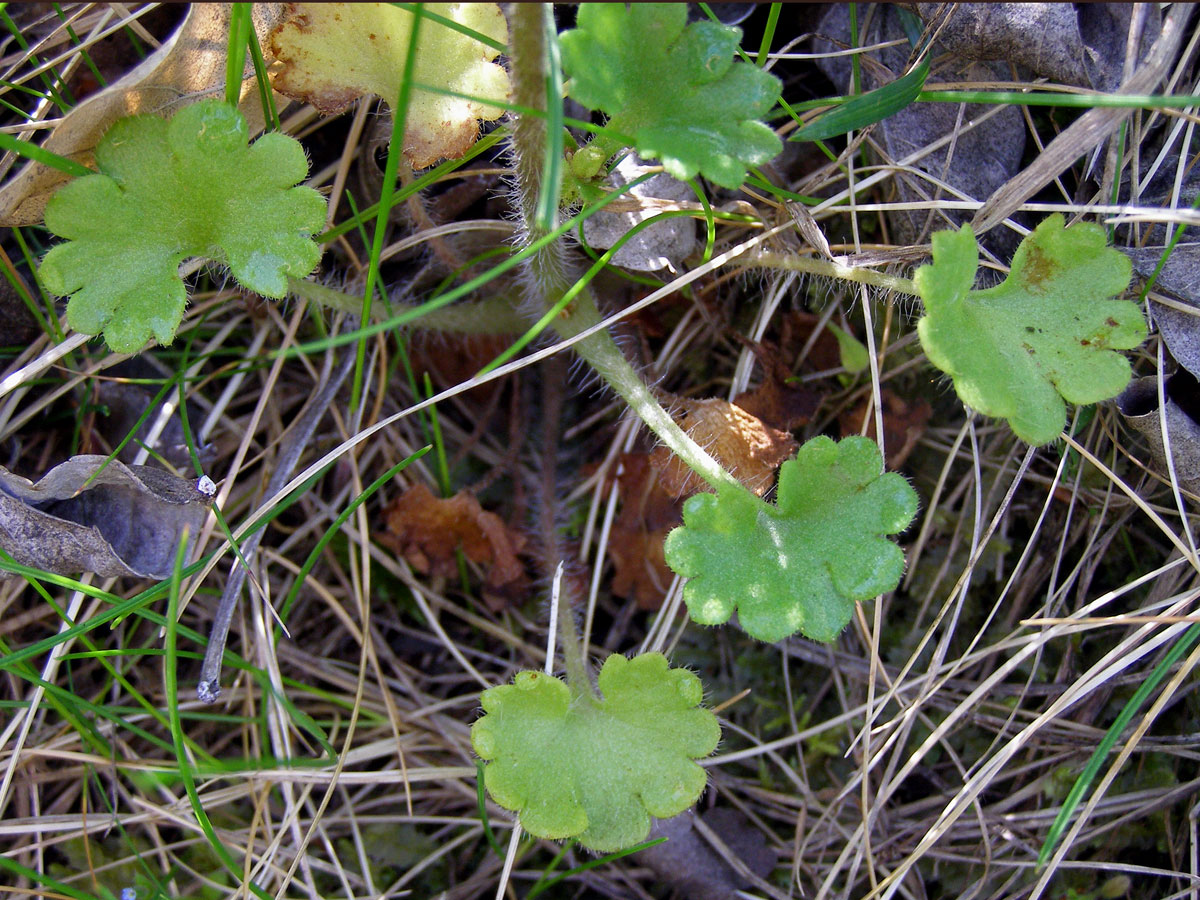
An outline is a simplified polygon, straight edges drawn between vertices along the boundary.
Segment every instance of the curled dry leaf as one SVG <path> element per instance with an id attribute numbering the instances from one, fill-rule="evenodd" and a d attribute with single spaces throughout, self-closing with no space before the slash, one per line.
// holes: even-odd
<path id="1" fill-rule="evenodd" d="M 790 434 L 772 428 L 750 413 L 721 399 L 676 401 L 676 408 L 682 412 L 681 427 L 748 488 L 761 496 L 772 486 L 775 470 L 795 452 L 798 446 Z M 659 472 L 664 489 L 678 497 L 694 493 L 703 486 L 702 480 L 665 448 L 655 449 L 652 459 Z"/>
<path id="2" fill-rule="evenodd" d="M 413 568 L 422 573 L 450 577 L 457 573 L 455 550 L 460 547 L 468 559 L 486 567 L 485 592 L 494 596 L 510 594 L 525 584 L 525 570 L 517 555 L 524 547 L 526 538 L 508 527 L 498 515 L 483 510 L 475 496 L 465 489 L 448 499 L 437 498 L 421 483 L 409 488 L 384 511 L 387 532 L 381 539 L 403 556 Z"/>
<path id="3" fill-rule="evenodd" d="M 273 77 L 273 87 L 284 95 L 307 102 L 325 114 L 339 113 L 364 94 L 375 93 L 392 105 L 399 97 L 414 15 L 384 3 L 288 3 L 286 17 L 270 34 L 267 45 L 283 67 Z M 493 62 L 499 51 L 428 18 L 420 28 L 414 82 L 496 101 L 506 99 L 510 87 L 506 70 Z M 403 152 L 414 168 L 424 168 L 443 158 L 462 156 L 478 137 L 478 118 L 489 122 L 501 116 L 502 109 L 474 101 L 416 90 L 410 95 Z M 432 3 L 424 8 L 502 43 L 507 42 L 507 26 L 498 5 L 490 3 Z"/>
<path id="4" fill-rule="evenodd" d="M 894 470 L 901 466 L 915 447 L 925 430 L 933 410 L 927 400 L 919 399 L 910 403 L 890 389 L 884 388 L 881 394 L 883 408 L 884 440 L 887 468 Z M 839 426 L 842 438 L 863 433 L 863 420 L 868 419 L 865 435 L 879 442 L 870 397 L 865 397 L 860 403 L 839 417 Z"/>
<path id="5" fill-rule="evenodd" d="M 202 98 L 220 96 L 224 86 L 230 5 L 223 3 L 192 3 L 188 14 L 174 34 L 140 64 L 117 81 L 72 109 L 41 144 L 42 148 L 90 167 L 95 165 L 94 150 L 109 127 L 120 118 L 142 114 L 168 115 Z M 0 226 L 20 226 L 41 223 L 46 202 L 72 176 L 40 163 L 29 162 L 0 189 Z M 252 77 L 244 83 L 239 109 L 247 120 L 252 136 L 262 130 L 264 120 L 258 92 Z M 252 4 L 252 23 L 261 42 L 280 17 L 280 3 Z"/>
<path id="6" fill-rule="evenodd" d="M 1146 442 L 1154 469 L 1167 480 L 1170 476 L 1162 427 L 1165 420 L 1176 479 L 1183 490 L 1200 495 L 1200 384 L 1188 370 L 1181 368 L 1168 378 L 1164 386 L 1165 412 L 1159 409 L 1158 379 L 1155 375 L 1135 379 L 1116 399 L 1116 404 L 1127 424 L 1142 435 Z"/>
<path id="7" fill-rule="evenodd" d="M 99 455 L 79 455 L 53 468 L 35 484 L 0 467 L 0 546 L 20 564 L 63 575 L 91 572 L 104 577 L 125 576 L 167 578 L 172 572 L 179 543 L 187 529 L 189 552 L 209 511 L 216 488 L 209 479 L 187 480 L 157 468 L 126 465 Z"/>
<path id="8" fill-rule="evenodd" d="M 1195 375 L 1200 374 L 1200 243 L 1182 242 L 1175 245 L 1153 284 L 1155 292 L 1177 302 L 1171 305 L 1151 299 L 1150 308 L 1154 323 L 1175 360 Z M 1157 269 L 1165 247 L 1152 247 L 1120 248 L 1130 257 L 1135 273 L 1148 280 Z"/>

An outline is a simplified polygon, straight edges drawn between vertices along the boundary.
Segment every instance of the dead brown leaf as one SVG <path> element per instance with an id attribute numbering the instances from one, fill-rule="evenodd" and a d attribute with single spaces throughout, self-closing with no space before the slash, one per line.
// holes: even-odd
<path id="1" fill-rule="evenodd" d="M 668 532 L 681 523 L 682 501 L 665 492 L 648 453 L 622 454 L 618 481 L 621 510 L 609 533 L 608 553 L 615 567 L 611 588 L 613 594 L 635 600 L 639 608 L 651 611 L 660 607 L 674 576 L 664 559 L 663 544 Z"/>
<path id="2" fill-rule="evenodd" d="M 788 383 L 792 373 L 776 346 L 769 342 L 758 343 L 746 341 L 755 354 L 764 372 L 763 381 L 752 391 L 744 392 L 734 399 L 735 404 L 773 428 L 788 432 L 807 424 L 820 406 L 822 395 L 816 391 L 801 385 Z"/>
<path id="3" fill-rule="evenodd" d="M 810 346 L 810 339 L 821 318 L 808 312 L 795 310 L 787 313 L 782 319 L 779 353 L 783 360 L 794 360 L 803 352 L 803 367 L 809 371 L 823 371 L 840 368 L 842 364 L 841 351 L 835 335 L 828 328 L 823 328 Z"/>
<path id="4" fill-rule="evenodd" d="M 525 586 L 525 567 L 518 558 L 526 543 L 525 537 L 512 529 L 496 514 L 483 510 L 475 496 L 465 489 L 448 499 L 437 498 L 421 483 L 408 489 L 385 509 L 384 519 L 387 532 L 380 536 L 381 541 L 403 556 L 412 567 L 423 574 L 451 577 L 457 574 L 456 549 L 461 548 L 468 560 L 483 565 L 486 571 L 484 589 L 490 605 L 503 606 L 516 588 Z"/>
<path id="5" fill-rule="evenodd" d="M 676 401 L 676 407 L 683 412 L 680 426 L 748 488 L 761 496 L 770 488 L 777 468 L 796 451 L 798 446 L 791 434 L 772 428 L 750 413 L 724 400 L 714 399 Z M 658 470 L 664 489 L 678 497 L 692 494 L 703 488 L 704 482 L 665 447 L 658 447 L 652 455 L 652 461 Z"/>

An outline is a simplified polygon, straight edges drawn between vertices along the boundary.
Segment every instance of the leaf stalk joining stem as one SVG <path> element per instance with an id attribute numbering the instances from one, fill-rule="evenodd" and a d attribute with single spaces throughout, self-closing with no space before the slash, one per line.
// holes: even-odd
<path id="1" fill-rule="evenodd" d="M 661 405 L 606 331 L 600 331 L 574 345 L 575 350 L 669 448 L 712 486 L 745 490 L 718 462 L 685 433 Z M 546 69 L 545 16 L 552 15 L 548 5 L 513 3 L 508 10 L 510 22 L 510 63 L 515 105 L 545 111 L 548 102 Z M 547 232 L 539 226 L 536 215 L 545 170 L 546 118 L 520 114 L 513 123 L 511 145 L 516 181 L 516 195 L 527 242 L 535 241 Z M 561 241 L 552 242 L 525 262 L 531 291 L 540 309 L 549 309 L 571 288 L 570 267 Z M 603 321 L 590 288 L 583 289 L 552 325 L 562 337 L 572 337 Z M 584 655 L 572 615 L 567 610 L 559 614 L 560 637 L 572 692 L 581 690 L 574 683 L 584 672 Z"/>

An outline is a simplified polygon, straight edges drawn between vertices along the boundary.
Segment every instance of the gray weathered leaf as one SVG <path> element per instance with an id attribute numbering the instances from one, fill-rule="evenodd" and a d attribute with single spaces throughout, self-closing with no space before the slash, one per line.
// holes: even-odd
<path id="1" fill-rule="evenodd" d="M 1033 73 L 1064 83 L 1110 92 L 1120 84 L 1131 16 L 1131 4 L 1119 3 L 1066 4 L 999 2 L 995 3 L 958 3 L 950 7 L 940 3 L 918 3 L 915 10 L 929 26 L 937 27 L 940 46 L 960 57 L 977 60 L 998 60 L 1029 68 Z M 1143 57 L 1161 28 L 1161 14 L 1152 6 L 1142 36 L 1138 57 Z"/>
<path id="2" fill-rule="evenodd" d="M 603 250 L 610 248 L 637 224 L 667 209 L 678 208 L 680 203 L 695 202 L 695 195 L 688 185 L 665 173 L 659 173 L 631 190 L 628 194 L 640 201 L 638 208 L 627 211 L 614 212 L 602 210 L 584 221 L 584 237 L 590 246 Z M 615 265 L 638 271 L 675 270 L 683 259 L 695 251 L 698 243 L 695 222 L 689 217 L 677 217 L 659 222 L 634 235 L 610 260 Z M 613 187 L 621 187 L 647 171 L 649 164 L 631 153 L 616 166 L 610 178 Z"/>
<path id="3" fill-rule="evenodd" d="M 1182 368 L 1168 378 L 1164 386 L 1165 418 L 1160 416 L 1157 377 L 1151 376 L 1135 379 L 1123 393 L 1116 398 L 1116 403 L 1127 424 L 1141 434 L 1147 443 L 1153 466 L 1164 477 L 1169 477 L 1162 431 L 1162 418 L 1165 419 L 1177 481 L 1184 490 L 1200 494 L 1200 423 L 1193 417 L 1199 392 L 1195 378 Z"/>
<path id="4" fill-rule="evenodd" d="M 0 546 L 20 564 L 63 575 L 92 572 L 101 576 L 134 576 L 160 579 L 170 576 L 183 530 L 187 527 L 189 551 L 209 511 L 216 488 L 209 479 L 185 480 L 163 470 L 144 466 L 128 466 L 100 455 L 79 455 L 53 468 L 35 484 L 0 467 Z"/>
<path id="5" fill-rule="evenodd" d="M 701 832 L 713 834 L 750 874 L 763 880 L 776 865 L 776 853 L 765 842 L 763 837 L 741 813 L 732 808 L 716 807 L 698 817 L 693 809 L 668 820 L 655 820 L 649 838 L 668 837 L 667 841 L 641 851 L 638 858 L 658 875 L 660 881 L 688 900 L 733 900 L 743 888 L 756 887 L 743 872 L 738 872 Z"/>
<path id="6" fill-rule="evenodd" d="M 1151 311 L 1154 323 L 1175 360 L 1195 375 L 1200 375 L 1200 243 L 1189 243 L 1176 244 L 1155 282 L 1155 290 L 1174 296 L 1191 308 L 1191 312 L 1151 300 Z M 1157 266 L 1164 248 L 1158 247 L 1123 248 L 1132 261 L 1134 271 L 1144 278 L 1149 278 Z"/>
<path id="7" fill-rule="evenodd" d="M 998 108 L 984 104 L 968 104 L 965 109 L 946 103 L 914 103 L 873 126 L 889 160 L 899 161 L 922 153 L 926 147 L 943 142 L 947 134 L 956 134 L 955 140 L 917 158 L 912 167 L 952 187 L 966 197 L 983 201 L 1020 170 L 1025 144 L 1025 129 L 1019 107 Z M 907 42 L 887 44 L 906 37 L 897 5 L 882 5 L 859 40 L 864 44 L 883 43 L 885 47 L 868 55 L 897 75 L 906 71 L 912 49 Z M 975 61 L 957 53 L 948 55 L 939 44 L 929 53 L 932 65 L 927 83 L 1004 81 L 1011 77 L 1007 63 Z M 970 219 L 971 212 L 949 209 L 937 210 L 900 208 L 888 214 L 898 244 L 923 243 L 930 232 L 958 226 Z M 947 197 L 934 183 L 911 173 L 900 171 L 895 182 L 899 198 L 906 203 Z M 846 4 L 829 4 L 816 30 L 821 35 L 848 43 L 850 39 L 849 13 Z M 818 65 L 843 94 L 850 92 L 852 64 L 842 56 L 818 60 Z M 1005 228 L 979 237 L 987 250 L 1007 259 L 1016 248 L 1017 236 Z M 862 67 L 862 91 L 874 90 L 885 83 L 878 66 L 868 63 Z M 829 42 L 816 38 L 813 48 L 819 52 L 841 49 Z"/>

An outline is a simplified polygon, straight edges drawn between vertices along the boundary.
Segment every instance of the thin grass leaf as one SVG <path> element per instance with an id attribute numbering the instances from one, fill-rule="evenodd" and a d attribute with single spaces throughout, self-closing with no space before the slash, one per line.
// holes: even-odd
<path id="1" fill-rule="evenodd" d="M 551 231 L 557 224 L 562 183 L 562 171 L 564 159 L 563 118 L 563 81 L 561 56 L 553 12 L 548 4 L 543 9 L 544 39 L 547 58 L 546 67 L 546 139 L 542 181 L 543 189 L 538 198 L 535 214 L 535 225 L 540 232 Z"/>
<path id="2" fill-rule="evenodd" d="M 486 794 L 484 782 L 484 775 L 485 761 L 481 759 L 476 759 L 476 784 L 477 808 L 485 838 L 491 848 L 498 858 L 503 859 L 507 856 L 504 850 L 499 844 L 491 827 L 486 808 Z"/>
<path id="3" fill-rule="evenodd" d="M 333 347 L 351 343 L 362 337 L 390 331 L 408 323 L 418 320 L 427 313 L 440 308 L 470 294 L 514 268 L 577 226 L 579 219 L 591 215 L 613 202 L 639 182 L 634 180 L 620 190 L 611 192 L 566 221 L 519 252 L 512 255 L 492 269 L 476 277 L 452 290 L 413 309 L 407 310 L 387 320 L 344 332 L 338 336 L 305 344 L 297 344 L 287 349 L 275 351 L 273 355 L 281 355 L 288 358 L 299 355 L 314 353 Z"/>
<path id="4" fill-rule="evenodd" d="M 296 575 L 293 586 L 284 602 L 280 607 L 280 619 L 285 620 L 289 610 L 296 599 L 308 575 L 316 563 L 321 553 L 357 508 L 408 466 L 423 457 L 431 448 L 427 445 L 390 468 L 352 501 L 329 526 L 314 547 Z M 276 627 L 276 640 L 280 635 L 280 628 Z"/>
<path id="5" fill-rule="evenodd" d="M 412 75 L 416 70 L 423 15 L 424 4 L 418 2 L 414 12 L 398 97 L 393 108 L 392 125 L 377 215 L 371 245 L 360 322 L 370 322 L 375 284 L 379 281 L 379 266 L 384 236 L 387 230 L 390 202 L 398 177 L 400 159 L 403 153 L 406 123 L 413 89 Z M 365 334 L 358 340 L 351 389 L 350 410 L 358 409 L 361 392 L 367 338 Z"/>
<path id="6" fill-rule="evenodd" d="M 479 42 L 496 50 L 501 53 L 507 53 L 508 49 L 506 44 L 462 23 L 434 12 L 426 8 L 420 11 L 420 15 L 430 20 L 446 27 L 466 37 Z M 417 8 L 423 4 L 415 3 L 394 2 L 391 6 L 413 13 L 417 13 Z"/>
<path id="7" fill-rule="evenodd" d="M 248 43 L 262 105 L 270 130 L 281 131 L 281 125 L 274 99 L 274 93 L 267 74 L 267 67 L 257 33 L 254 28 L 249 28 L 248 33 Z"/>
<path id="8" fill-rule="evenodd" d="M 758 54 L 754 62 L 757 66 L 762 67 L 766 64 L 780 15 L 782 3 L 776 2 L 771 4 L 767 21 L 762 38 Z"/>
<path id="9" fill-rule="evenodd" d="M 1188 651 L 1200 636 L 1200 624 L 1194 624 L 1187 629 L 1156 666 L 1147 679 L 1142 682 L 1118 715 L 1096 748 L 1065 799 L 1053 823 L 1039 852 L 1037 865 L 1040 869 L 1046 864 L 1069 826 L 1075 814 L 1108 755 L 1113 749 L 1127 726 L 1178 661 Z"/>
<path id="10" fill-rule="evenodd" d="M 92 170 L 75 161 L 46 150 L 33 143 L 16 138 L 9 134 L 0 131 L 0 150 L 12 152 L 21 157 L 59 170 L 76 177 L 94 174 Z"/>
<path id="11" fill-rule="evenodd" d="M 813 141 L 824 140 L 872 125 L 893 115 L 917 100 L 929 72 L 928 60 L 923 60 L 920 64 L 907 73 L 889 84 L 854 98 L 812 121 L 794 133 L 789 139 L 793 141 Z"/>
<path id="12" fill-rule="evenodd" d="M 0 855 L 0 870 L 5 870 L 17 876 L 28 879 L 30 883 L 44 886 L 58 892 L 60 896 L 70 897 L 74 900 L 96 900 L 95 896 L 44 874 L 24 866 L 9 857 L 7 853 Z M 49 893 L 42 896 L 54 896 Z"/>
<path id="13" fill-rule="evenodd" d="M 243 883 L 261 900 L 270 900 L 271 895 L 253 881 L 243 882 L 241 868 L 217 834 L 198 794 L 191 762 L 184 748 L 186 743 L 182 728 L 177 681 L 178 652 L 177 647 L 179 605 L 184 564 L 189 543 L 185 535 L 179 544 L 173 572 L 169 580 L 169 596 L 165 638 L 164 671 L 165 700 L 168 708 L 170 729 L 180 775 L 194 815 L 209 844 L 225 866 L 239 883 Z"/>
<path id="14" fill-rule="evenodd" d="M 236 107 L 240 100 L 246 54 L 251 30 L 251 4 L 238 2 L 232 5 L 227 46 L 225 96 L 228 103 Z"/>
<path id="15" fill-rule="evenodd" d="M 526 900 L 531 900 L 550 888 L 567 878 L 598 867 L 667 841 L 666 836 L 642 842 L 626 849 L 607 854 L 574 867 L 552 878 L 546 879 L 545 875 L 532 887 L 526 896 Z"/>

